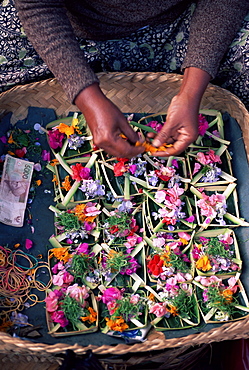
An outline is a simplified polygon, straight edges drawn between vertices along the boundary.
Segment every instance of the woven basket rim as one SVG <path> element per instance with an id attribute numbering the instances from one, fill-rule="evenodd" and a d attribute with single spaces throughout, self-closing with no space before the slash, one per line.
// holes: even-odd
<path id="1" fill-rule="evenodd" d="M 42 343 L 36 343 L 26 340 L 15 338 L 4 332 L 0 332 L 0 352 L 9 351 L 15 351 L 19 353 L 46 353 L 50 355 L 57 355 L 71 348 L 75 353 L 83 354 L 89 349 L 100 355 L 116 354 L 123 355 L 127 353 L 139 353 L 149 351 L 153 351 L 182 346 L 187 347 L 218 341 L 245 338 L 249 338 L 249 317 L 244 320 L 225 324 L 207 331 L 178 338 L 165 339 L 164 334 L 153 332 L 145 342 L 131 345 L 121 344 L 114 346 L 104 345 L 100 346 L 92 345 L 85 347 L 77 344 L 71 345 L 60 343 L 49 345 Z M 179 90 L 182 80 L 182 75 L 159 72 L 154 73 L 148 72 L 100 72 L 98 76 L 102 90 L 123 112 L 138 112 L 156 113 L 161 106 L 160 111 L 166 111 L 171 99 Z M 66 114 L 70 111 L 78 111 L 77 107 L 69 103 L 61 87 L 55 78 L 51 78 L 25 85 L 18 85 L 0 94 L 0 118 L 10 111 L 14 116 L 13 122 L 26 117 L 28 106 L 37 106 L 55 109 L 58 116 L 62 111 Z M 226 111 L 237 120 L 243 132 L 246 149 L 249 145 L 249 135 L 247 127 L 249 127 L 249 114 L 243 103 L 234 95 L 226 90 L 214 85 L 209 84 L 202 101 L 201 109 L 216 109 L 222 112 Z M 142 95 L 148 90 L 149 98 Z M 132 110 L 136 102 L 136 110 Z M 134 98 L 135 93 L 138 97 Z"/>

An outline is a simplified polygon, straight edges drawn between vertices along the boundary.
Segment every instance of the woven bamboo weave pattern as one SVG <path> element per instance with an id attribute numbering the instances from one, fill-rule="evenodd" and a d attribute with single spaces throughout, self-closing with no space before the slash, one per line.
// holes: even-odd
<path id="1" fill-rule="evenodd" d="M 32 342 L 12 337 L 6 333 L 0 332 L 0 353 L 15 353 L 28 355 L 53 356 L 63 353 L 69 348 L 77 354 L 84 354 L 89 349 L 99 355 L 111 355 L 116 354 L 121 356 L 128 353 L 136 353 L 180 347 L 185 348 L 197 345 L 215 342 L 245 338 L 249 338 L 249 318 L 244 320 L 225 324 L 209 331 L 190 335 L 184 337 L 167 339 L 162 333 L 152 332 L 146 342 L 132 345 L 120 344 L 113 346 L 104 345 L 100 346 L 92 345 L 84 347 L 77 344 L 71 345 L 60 343 L 53 345 Z M 179 90 L 182 79 L 180 75 L 160 73 L 134 73 L 125 72 L 121 73 L 102 73 L 98 74 L 100 85 L 104 93 L 124 112 L 152 113 L 166 111 L 172 98 Z M 69 103 L 64 92 L 55 78 L 26 85 L 17 86 L 0 95 L 0 117 L 12 111 L 12 123 L 27 116 L 27 110 L 29 106 L 55 109 L 58 116 L 65 116 L 70 111 L 78 111 L 77 107 Z M 249 114 L 238 98 L 225 90 L 210 84 L 206 91 L 201 104 L 201 109 L 214 109 L 228 113 L 237 120 L 242 130 L 247 152 L 249 154 Z"/>

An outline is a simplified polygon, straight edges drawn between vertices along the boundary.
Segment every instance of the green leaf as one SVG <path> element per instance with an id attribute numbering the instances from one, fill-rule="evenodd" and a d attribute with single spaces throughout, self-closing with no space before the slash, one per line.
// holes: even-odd
<path id="1" fill-rule="evenodd" d="M 0 64 L 4 64 L 4 63 L 8 62 L 8 61 L 5 56 L 1 55 L 0 56 Z"/>
<path id="2" fill-rule="evenodd" d="M 18 54 L 19 58 L 19 59 L 23 59 L 26 55 L 27 54 L 27 50 L 25 48 L 21 48 L 19 52 L 19 56 Z"/>

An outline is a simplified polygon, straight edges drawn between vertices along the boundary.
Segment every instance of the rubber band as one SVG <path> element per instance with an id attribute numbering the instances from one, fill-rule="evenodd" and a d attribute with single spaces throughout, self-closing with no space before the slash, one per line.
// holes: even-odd
<path id="1" fill-rule="evenodd" d="M 44 292 L 52 285 L 52 279 L 50 269 L 48 263 L 43 261 L 40 261 L 35 257 L 18 249 L 14 251 L 8 248 L 0 246 L 0 279 L 1 283 L 0 288 L 0 309 L 1 307 L 0 317 L 2 324 L 7 321 L 11 321 L 9 315 L 13 312 L 22 311 L 27 305 L 30 307 L 38 303 L 43 303 L 45 298 L 41 300 L 39 298 L 35 293 L 31 293 L 32 289 L 36 289 L 37 291 Z M 36 279 L 37 271 L 43 268 L 47 269 L 49 280 L 47 283 Z M 18 262 L 18 258 L 24 258 L 28 265 L 27 267 Z"/>

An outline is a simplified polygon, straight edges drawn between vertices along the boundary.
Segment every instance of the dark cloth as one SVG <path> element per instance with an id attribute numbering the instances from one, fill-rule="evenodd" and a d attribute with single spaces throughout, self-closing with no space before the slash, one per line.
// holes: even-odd
<path id="1" fill-rule="evenodd" d="M 152 2 L 148 0 L 66 0 L 16 0 L 16 4 L 22 24 L 29 39 L 38 53 L 62 85 L 70 100 L 73 101 L 81 90 L 97 81 L 96 75 L 87 62 L 75 36 L 98 41 L 127 37 L 128 34 L 132 34 L 140 28 L 148 25 L 153 27 L 159 24 L 168 25 L 187 9 L 190 4 L 190 0 L 156 0 Z M 249 10 L 249 2 L 238 0 L 196 0 L 196 9 L 190 22 L 190 28 L 187 52 L 182 67 L 198 67 L 209 73 L 213 78 L 216 74 L 219 64 L 233 38 L 238 30 L 243 19 Z"/>
<path id="2" fill-rule="evenodd" d="M 155 72 L 160 71 L 180 73 L 188 58 L 188 45 L 189 35 L 195 9 L 195 4 L 191 4 L 183 13 L 170 23 L 154 26 L 146 26 L 121 38 L 105 40 L 92 40 L 76 37 L 77 44 L 86 64 L 86 72 L 90 70 L 89 83 L 97 79 L 94 72 L 107 71 L 148 71 Z M 22 27 L 12 0 L 8 0 L 7 4 L 1 3 L 0 8 L 0 22 L 1 26 L 0 41 L 0 91 L 4 91 L 17 84 L 22 84 L 53 76 L 51 71 L 43 60 L 37 53 L 27 37 Z M 233 92 L 249 107 L 249 17 L 247 16 L 243 21 L 230 46 L 222 59 L 214 82 L 220 86 L 224 87 Z M 83 88 L 82 80 L 74 82 L 72 76 L 78 63 L 75 58 L 67 52 L 65 57 L 61 56 L 62 61 L 70 59 L 70 63 L 75 62 L 74 71 L 67 74 L 70 85 L 69 92 L 66 85 L 62 85 L 71 100 L 77 88 Z M 57 77 L 61 71 L 56 69 L 54 73 Z"/>

